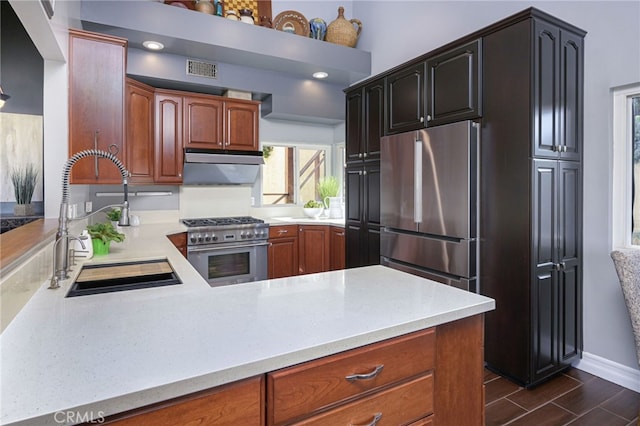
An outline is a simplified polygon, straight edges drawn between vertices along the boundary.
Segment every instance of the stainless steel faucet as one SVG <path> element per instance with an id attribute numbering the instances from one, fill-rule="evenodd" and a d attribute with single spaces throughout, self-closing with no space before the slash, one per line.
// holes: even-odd
<path id="1" fill-rule="evenodd" d="M 130 226 L 128 194 L 128 181 L 129 173 L 119 159 L 113 154 L 105 151 L 94 149 L 89 149 L 77 153 L 68 159 L 63 168 L 62 177 L 62 198 L 60 206 L 58 230 L 56 236 L 56 240 L 53 246 L 53 272 L 48 289 L 55 289 L 60 287 L 59 281 L 69 278 L 69 240 L 78 240 L 83 248 L 85 248 L 84 242 L 78 238 L 68 234 L 68 226 L 71 219 L 69 217 L 69 180 L 71 169 L 76 162 L 83 158 L 92 156 L 106 158 L 113 162 L 119 169 L 122 176 L 122 181 L 124 188 L 124 199 L 122 205 L 111 205 L 103 207 L 88 215 L 75 219 L 85 219 L 107 208 L 114 207 L 121 207 L 121 215 L 118 226 Z"/>

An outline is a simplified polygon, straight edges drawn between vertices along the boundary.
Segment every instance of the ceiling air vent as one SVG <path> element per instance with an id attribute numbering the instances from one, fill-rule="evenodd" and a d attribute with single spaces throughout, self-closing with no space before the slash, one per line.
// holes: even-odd
<path id="1" fill-rule="evenodd" d="M 210 78 L 217 78 L 217 64 L 187 59 L 187 74 L 192 75 Z"/>

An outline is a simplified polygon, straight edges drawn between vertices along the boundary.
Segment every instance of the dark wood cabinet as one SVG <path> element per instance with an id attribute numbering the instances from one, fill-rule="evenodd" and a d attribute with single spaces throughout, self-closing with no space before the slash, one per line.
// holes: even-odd
<path id="1" fill-rule="evenodd" d="M 482 82 L 482 63 L 481 38 L 427 59 L 427 99 L 426 114 L 427 126 L 433 126 L 458 121 L 477 118 L 481 116 L 482 98 L 481 86 Z"/>
<path id="2" fill-rule="evenodd" d="M 581 156 L 583 39 L 585 32 L 532 8 L 516 15 L 483 38 L 483 81 L 484 101 L 480 156 L 480 191 L 482 195 L 480 230 L 483 242 L 480 252 L 480 293 L 496 299 L 496 310 L 486 315 L 485 359 L 488 367 L 527 387 L 532 386 L 566 368 L 582 354 L 582 172 Z"/>
<path id="3" fill-rule="evenodd" d="M 380 79 L 366 85 L 362 88 L 347 94 L 346 118 L 347 134 L 346 159 L 347 163 L 359 162 L 365 160 L 378 160 L 380 155 L 380 139 L 384 134 L 384 125 L 385 79 Z"/>
<path id="4" fill-rule="evenodd" d="M 127 169 L 130 173 L 130 183 L 137 184 L 154 183 L 154 177 L 154 88 L 129 78 L 126 78 L 126 138 L 125 142 L 127 161 Z"/>
<path id="5" fill-rule="evenodd" d="M 298 227 L 299 245 L 299 274 L 306 274 L 329 271 L 330 266 L 330 247 L 331 239 L 329 230 L 329 226 L 317 225 L 301 225 Z"/>
<path id="6" fill-rule="evenodd" d="M 184 147 L 189 148 L 210 148 L 223 149 L 223 103 L 221 100 L 209 97 L 189 96 L 183 96 L 183 105 L 184 133 L 183 135 Z"/>
<path id="7" fill-rule="evenodd" d="M 298 274 L 299 266 L 299 257 L 298 225 L 272 225 L 269 229 L 268 268 L 268 278 L 270 279 L 294 276 Z"/>
<path id="8" fill-rule="evenodd" d="M 172 243 L 180 252 L 187 259 L 187 232 L 182 232 L 180 233 L 167 235 L 167 237 Z"/>
<path id="9" fill-rule="evenodd" d="M 251 101 L 231 100 L 225 100 L 224 104 L 225 130 L 224 148 L 231 150 L 240 150 L 255 151 L 259 150 L 259 103 Z"/>
<path id="10" fill-rule="evenodd" d="M 127 166 L 127 160 L 124 146 L 125 134 L 124 122 L 125 108 L 125 78 L 127 41 L 121 38 L 72 29 L 69 32 L 69 156 L 87 149 L 96 149 L 112 153 Z M 77 184 L 118 184 L 122 182 L 122 177 L 118 168 L 110 160 L 91 156 L 78 161 L 71 170 L 70 183 Z"/>
<path id="11" fill-rule="evenodd" d="M 155 94 L 155 158 L 154 179 L 156 183 L 177 184 L 182 183 L 183 158 L 183 97 L 173 92 L 157 90 Z"/>
<path id="12" fill-rule="evenodd" d="M 339 270 L 345 268 L 345 232 L 344 228 L 332 226 L 330 229 L 330 270 Z"/>
<path id="13" fill-rule="evenodd" d="M 385 134 L 392 134 L 424 128 L 425 124 L 426 74 L 426 65 L 424 61 L 404 67 L 386 77 L 386 121 Z"/>
<path id="14" fill-rule="evenodd" d="M 376 264 L 380 263 L 380 176 L 380 163 L 378 161 L 352 166 L 348 166 L 345 172 L 346 184 L 346 242 L 346 267 L 356 267 Z"/>

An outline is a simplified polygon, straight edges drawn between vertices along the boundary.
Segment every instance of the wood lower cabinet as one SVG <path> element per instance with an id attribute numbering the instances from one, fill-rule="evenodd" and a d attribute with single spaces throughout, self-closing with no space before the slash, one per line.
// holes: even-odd
<path id="1" fill-rule="evenodd" d="M 187 255 L 187 235 L 186 231 L 181 233 L 171 234 L 167 236 L 167 237 L 181 253 L 186 259 Z"/>
<path id="2" fill-rule="evenodd" d="M 126 138 L 125 142 L 127 158 L 127 169 L 130 173 L 129 183 L 138 184 L 154 183 L 154 177 L 154 112 L 154 88 L 129 78 L 126 78 Z"/>
<path id="3" fill-rule="evenodd" d="M 112 153 L 126 166 L 127 162 L 124 144 L 124 133 L 126 49 L 127 43 L 126 39 L 78 30 L 70 29 L 69 37 L 69 156 L 83 150 L 96 149 Z M 71 171 L 70 184 L 120 184 L 122 179 L 121 171 L 110 160 L 92 156 L 78 160 Z"/>
<path id="4" fill-rule="evenodd" d="M 331 239 L 329 230 L 329 226 L 315 225 L 301 225 L 298 227 L 299 245 L 299 274 L 306 274 L 329 271 L 330 266 L 330 247 Z"/>
<path id="5" fill-rule="evenodd" d="M 294 276 L 298 274 L 299 265 L 298 260 L 299 251 L 298 234 L 298 225 L 280 225 L 278 226 L 270 226 L 269 231 L 268 264 L 268 278 L 270 279 Z"/>
<path id="6" fill-rule="evenodd" d="M 128 412 L 105 419 L 104 424 L 123 426 L 160 426 L 193 425 L 234 426 L 240 425 L 259 426 L 264 424 L 264 376 L 257 377 L 225 385 L 194 394 Z"/>
<path id="7" fill-rule="evenodd" d="M 330 270 L 336 270 L 345 269 L 346 262 L 345 261 L 345 232 L 344 228 L 331 226 L 330 231 Z"/>

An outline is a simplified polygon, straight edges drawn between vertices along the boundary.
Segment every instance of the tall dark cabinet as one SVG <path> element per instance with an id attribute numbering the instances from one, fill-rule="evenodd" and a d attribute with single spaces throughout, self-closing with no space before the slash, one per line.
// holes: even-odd
<path id="1" fill-rule="evenodd" d="M 354 88 L 346 93 L 346 167 L 345 171 L 346 189 L 346 221 L 345 225 L 346 237 L 345 244 L 346 268 L 379 264 L 380 230 L 380 139 L 384 133 L 385 89 L 385 78 L 366 83 L 363 87 Z"/>
<path id="2" fill-rule="evenodd" d="M 488 367 L 527 387 L 537 384 L 567 367 L 582 354 L 582 146 L 583 42 L 585 32 L 533 8 L 505 21 L 483 36 L 483 83 L 484 99 L 481 143 L 480 208 L 480 292 L 496 300 L 496 310 L 485 315 L 485 360 Z"/>

